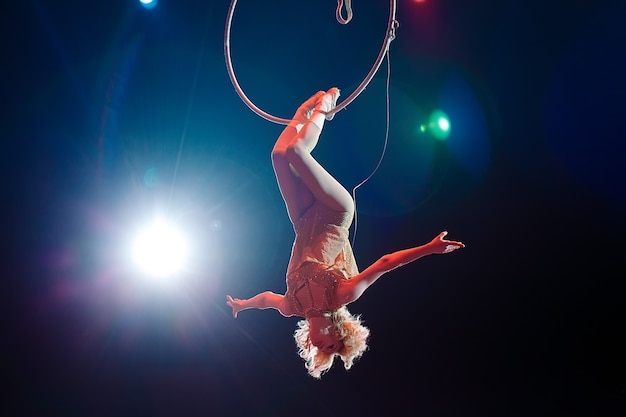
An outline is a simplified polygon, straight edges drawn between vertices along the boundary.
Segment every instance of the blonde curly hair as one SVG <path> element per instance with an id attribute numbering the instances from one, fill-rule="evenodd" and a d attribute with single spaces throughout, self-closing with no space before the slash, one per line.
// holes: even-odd
<path id="1" fill-rule="evenodd" d="M 352 315 L 345 306 L 329 314 L 343 340 L 343 347 L 337 352 L 330 354 L 324 353 L 312 344 L 310 340 L 310 330 L 307 320 L 299 320 L 298 327 L 294 333 L 294 338 L 298 348 L 298 354 L 305 362 L 305 366 L 309 374 L 315 378 L 319 379 L 323 373 L 327 371 L 332 367 L 335 356 L 339 356 L 343 362 L 345 370 L 349 370 L 357 359 L 359 359 L 368 348 L 367 342 L 370 332 L 368 328 L 363 325 L 360 316 Z"/>

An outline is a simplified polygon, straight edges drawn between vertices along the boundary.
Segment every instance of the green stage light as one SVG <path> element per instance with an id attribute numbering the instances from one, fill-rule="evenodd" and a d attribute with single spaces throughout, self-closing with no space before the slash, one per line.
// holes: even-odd
<path id="1" fill-rule="evenodd" d="M 449 136 L 451 132 L 451 124 L 448 117 L 445 112 L 440 110 L 436 110 L 431 113 L 427 124 L 422 124 L 418 127 L 421 133 L 429 133 L 437 139 L 442 140 L 446 140 Z"/>
<path id="2" fill-rule="evenodd" d="M 436 110 L 431 113 L 428 124 L 428 129 L 433 136 L 438 139 L 444 140 L 448 138 L 451 132 L 451 125 L 448 116 L 444 112 L 440 110 Z"/>

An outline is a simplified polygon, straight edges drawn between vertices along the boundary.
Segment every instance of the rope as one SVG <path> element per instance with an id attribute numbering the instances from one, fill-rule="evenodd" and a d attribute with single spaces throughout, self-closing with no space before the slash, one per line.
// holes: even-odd
<path id="1" fill-rule="evenodd" d="M 386 88 L 386 122 L 385 135 L 383 147 L 380 157 L 376 165 L 370 174 L 352 189 L 352 196 L 354 204 L 354 225 L 351 245 L 354 249 L 355 242 L 358 225 L 358 214 L 356 200 L 356 191 L 363 185 L 373 177 L 381 165 L 385 155 L 389 141 L 390 125 L 390 90 L 391 68 L 389 52 L 387 50 L 387 65 Z"/>

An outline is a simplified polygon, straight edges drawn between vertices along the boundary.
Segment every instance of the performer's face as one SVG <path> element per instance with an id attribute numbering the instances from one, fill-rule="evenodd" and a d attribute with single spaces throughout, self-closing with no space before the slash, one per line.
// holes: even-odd
<path id="1" fill-rule="evenodd" d="M 336 352 L 343 348 L 343 341 L 332 321 L 329 321 L 327 325 L 318 326 L 310 324 L 310 337 L 311 343 L 323 352 L 329 354 L 335 353 Z"/>

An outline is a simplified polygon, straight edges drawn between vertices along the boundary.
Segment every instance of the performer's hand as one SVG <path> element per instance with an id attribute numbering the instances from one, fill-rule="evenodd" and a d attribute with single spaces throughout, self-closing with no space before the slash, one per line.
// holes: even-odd
<path id="1" fill-rule="evenodd" d="M 448 231 L 443 231 L 429 243 L 429 247 L 430 246 L 434 253 L 441 254 L 449 253 L 455 250 L 466 247 L 462 242 L 446 240 L 443 238 L 447 235 Z"/>
<path id="2" fill-rule="evenodd" d="M 230 295 L 227 295 L 227 304 L 232 308 L 233 316 L 235 319 L 237 316 L 238 312 L 242 310 L 244 308 L 244 304 L 245 300 L 237 299 L 238 298 L 233 299 Z"/>

